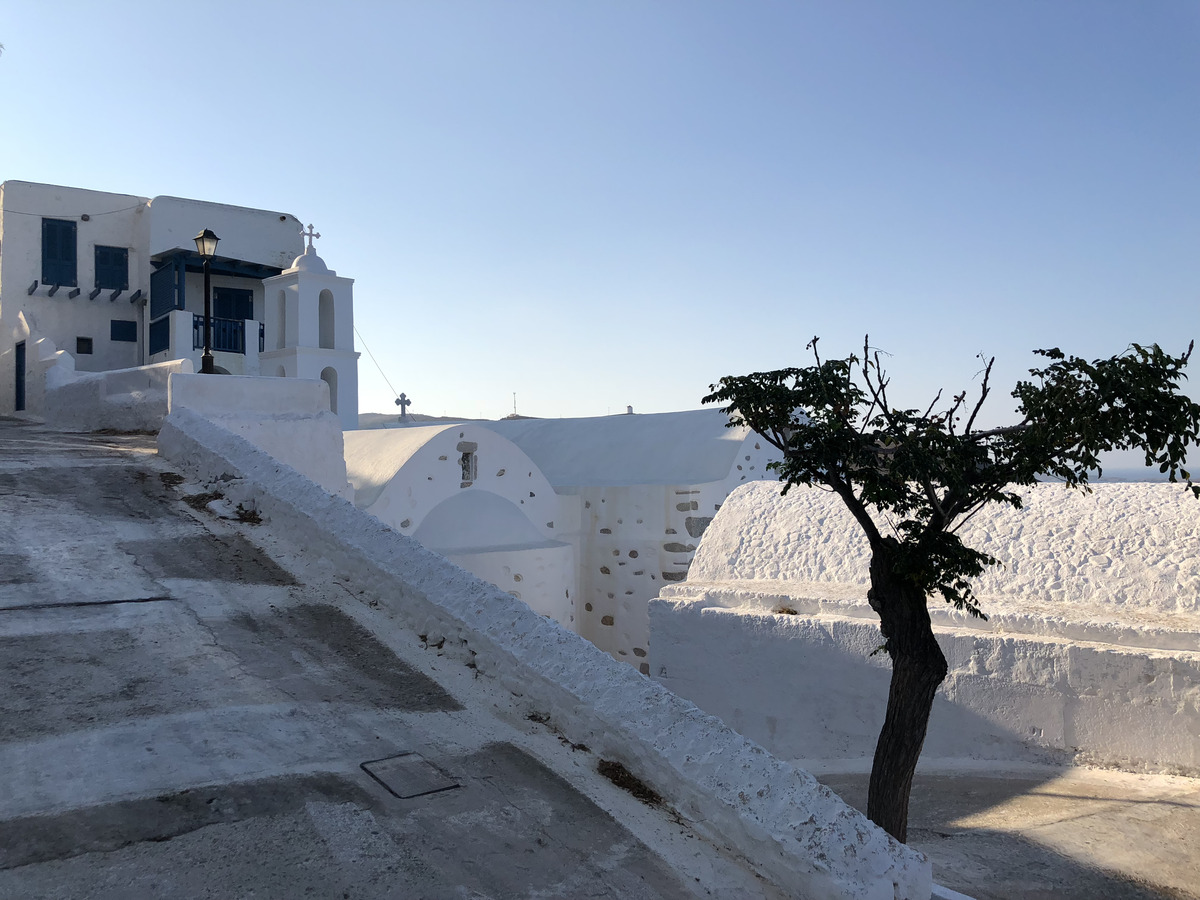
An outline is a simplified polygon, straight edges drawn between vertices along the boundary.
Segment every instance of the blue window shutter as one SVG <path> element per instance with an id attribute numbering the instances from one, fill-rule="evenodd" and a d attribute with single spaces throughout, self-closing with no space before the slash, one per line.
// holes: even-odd
<path id="1" fill-rule="evenodd" d="M 137 343 L 137 322 L 134 320 L 110 320 L 110 340 L 114 342 L 126 342 Z"/>
<path id="2" fill-rule="evenodd" d="M 42 283 L 73 287 L 77 286 L 77 245 L 76 222 L 67 220 L 42 219 Z"/>
<path id="3" fill-rule="evenodd" d="M 167 315 L 170 311 L 184 308 L 182 293 L 182 281 L 179 270 L 172 264 L 168 264 L 156 270 L 151 275 L 150 308 L 150 316 L 153 321 Z"/>
<path id="4" fill-rule="evenodd" d="M 128 250 L 124 248 L 96 245 L 95 250 L 95 287 L 107 290 L 127 290 L 129 286 L 128 271 Z"/>

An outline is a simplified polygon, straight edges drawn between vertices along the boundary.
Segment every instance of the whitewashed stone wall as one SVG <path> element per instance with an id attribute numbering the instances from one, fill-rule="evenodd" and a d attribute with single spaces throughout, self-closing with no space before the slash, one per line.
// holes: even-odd
<path id="1" fill-rule="evenodd" d="M 701 537 L 732 490 L 745 481 L 770 476 L 764 469 L 770 457 L 759 440 L 746 438 L 728 475 L 720 481 L 687 485 L 660 485 L 588 486 L 575 489 L 581 509 L 581 528 L 575 539 L 581 557 L 578 620 L 580 633 L 601 648 L 649 675 L 650 628 L 647 603 L 666 585 L 685 580 Z"/>
<path id="2" fill-rule="evenodd" d="M 988 622 L 969 618 L 934 600 L 930 612 L 951 668 L 931 719 L 924 760 L 1074 760 L 1143 769 L 1200 774 L 1200 504 L 1176 484 L 1104 484 L 1088 495 L 1047 484 L 1029 492 L 1024 511 L 995 506 L 965 529 L 964 539 L 1003 560 L 977 583 Z M 745 486 L 730 497 L 704 537 L 687 583 L 667 588 L 651 605 L 652 671 L 659 680 L 785 758 L 844 765 L 870 759 L 885 707 L 889 672 L 886 657 L 869 655 L 881 641 L 876 620 L 866 601 L 866 545 L 852 520 L 831 494 L 796 489 L 781 499 L 777 483 Z"/>
<path id="3" fill-rule="evenodd" d="M 535 612 L 553 619 L 570 630 L 574 630 L 574 556 L 570 544 L 555 542 L 528 548 L 467 552 L 444 551 L 443 555 L 450 561 L 489 583 L 505 589 L 508 594 L 526 603 Z"/>
<path id="4" fill-rule="evenodd" d="M 168 415 L 164 424 L 188 413 L 196 414 L 246 439 L 278 461 L 292 468 L 334 495 L 348 497 L 353 496 L 353 489 L 347 480 L 342 433 L 338 418 L 329 411 L 327 386 L 322 381 L 176 373 L 168 379 Z"/>
<path id="5" fill-rule="evenodd" d="M 168 379 L 174 373 L 193 374 L 191 360 L 175 360 L 153 365 L 95 373 L 76 373 L 70 364 L 71 356 L 64 355 L 58 364 L 47 371 L 44 410 L 45 421 L 56 428 L 69 431 L 93 431 L 107 429 L 118 431 L 157 431 L 167 413 L 168 403 Z"/>

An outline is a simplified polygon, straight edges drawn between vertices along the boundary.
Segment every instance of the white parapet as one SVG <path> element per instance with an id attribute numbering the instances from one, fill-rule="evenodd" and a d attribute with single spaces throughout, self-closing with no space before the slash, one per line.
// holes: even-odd
<path id="1" fill-rule="evenodd" d="M 937 599 L 931 600 L 931 618 L 951 669 L 936 701 L 923 756 L 931 765 L 977 761 L 1072 761 L 1195 775 L 1200 767 L 1200 504 L 1182 486 L 1165 484 L 1103 484 L 1088 495 L 1047 484 L 1028 492 L 1023 511 L 997 506 L 977 516 L 962 537 L 1002 560 L 976 583 L 987 621 L 956 612 Z M 651 665 L 655 678 L 784 758 L 845 767 L 869 763 L 886 704 L 889 663 L 884 654 L 870 655 L 882 642 L 876 617 L 867 603 L 867 547 L 854 522 L 831 494 L 797 489 L 780 498 L 778 484 L 759 483 L 741 488 L 726 502 L 699 546 L 689 582 L 667 588 L 651 606 Z"/>
<path id="2" fill-rule="evenodd" d="M 329 409 L 328 386 L 320 380 L 243 376 L 174 374 L 169 379 L 168 422 L 187 410 L 242 436 L 280 462 L 284 463 L 336 496 L 353 497 L 353 489 L 347 481 L 341 421 Z"/>
<path id="3" fill-rule="evenodd" d="M 86 431 L 108 430 L 119 431 L 157 431 L 167 411 L 168 399 L 168 379 L 175 374 L 188 374 L 192 372 L 192 363 L 185 359 L 132 368 L 84 373 L 62 364 L 51 367 L 47 372 L 44 406 L 46 423 L 63 430 Z"/>

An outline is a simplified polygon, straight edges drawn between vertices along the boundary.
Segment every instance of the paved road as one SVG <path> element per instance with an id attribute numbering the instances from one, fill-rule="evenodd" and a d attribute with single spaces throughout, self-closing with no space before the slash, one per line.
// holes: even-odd
<path id="1" fill-rule="evenodd" d="M 547 728 L 507 710 L 509 698 L 462 666 L 441 659 L 337 583 L 310 576 L 319 548 L 281 548 L 279 564 L 247 539 L 255 524 L 226 522 L 184 501 L 198 493 L 153 456 L 152 438 L 61 435 L 9 420 L 0 422 L 0 897 L 41 898 L 471 898 L 550 897 L 577 898 L 776 897 L 771 889 L 658 809 L 649 808 L 598 775 L 593 754 L 567 746 Z"/>
<path id="2" fill-rule="evenodd" d="M 931 857 L 936 882 L 981 900 L 1194 900 L 1200 899 L 1200 780 L 1083 769 L 1049 771 L 994 777 L 966 774 L 917 774 L 911 799 L 909 843 Z M 821 780 L 857 808 L 866 810 L 867 775 L 819 775 Z"/>

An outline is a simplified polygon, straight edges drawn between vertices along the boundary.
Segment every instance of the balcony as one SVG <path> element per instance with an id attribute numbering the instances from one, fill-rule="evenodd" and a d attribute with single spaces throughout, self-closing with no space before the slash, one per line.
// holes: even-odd
<path id="1" fill-rule="evenodd" d="M 259 374 L 259 355 L 265 347 L 264 325 L 254 320 L 238 320 L 213 317 L 212 322 L 212 348 L 217 366 L 220 370 L 234 374 Z M 150 362 L 162 362 L 170 359 L 191 358 L 198 372 L 200 367 L 200 352 L 203 347 L 203 317 L 184 310 L 171 310 L 169 314 L 150 323 L 147 336 Z M 257 334 L 257 342 L 252 338 L 247 342 L 247 329 L 251 335 Z"/>
<path id="2" fill-rule="evenodd" d="M 245 354 L 245 333 L 247 321 L 212 317 L 211 322 L 211 341 L 212 351 Z M 203 316 L 195 315 L 193 319 L 193 349 L 203 349 Z M 265 346 L 264 324 L 255 322 L 258 326 L 258 352 L 263 353 Z"/>

